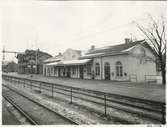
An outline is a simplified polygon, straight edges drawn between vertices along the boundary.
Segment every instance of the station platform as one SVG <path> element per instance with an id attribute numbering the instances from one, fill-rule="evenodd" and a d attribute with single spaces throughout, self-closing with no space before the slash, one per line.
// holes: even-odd
<path id="1" fill-rule="evenodd" d="M 123 82 L 114 81 L 96 80 L 92 80 L 78 79 L 66 78 L 50 77 L 46 77 L 42 75 L 33 75 L 33 77 L 31 77 L 31 75 L 22 74 L 12 73 L 8 73 L 8 75 L 16 76 L 21 77 L 43 81 L 53 83 L 69 86 L 77 87 L 80 88 L 84 88 L 92 90 L 100 91 L 110 93 L 128 96 L 133 97 L 150 100 L 156 101 L 165 102 L 165 87 L 166 86 L 153 83 L 141 83 Z"/>

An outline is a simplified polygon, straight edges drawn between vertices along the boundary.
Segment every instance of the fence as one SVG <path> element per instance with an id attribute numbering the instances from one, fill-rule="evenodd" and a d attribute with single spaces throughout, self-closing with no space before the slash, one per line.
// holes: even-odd
<path id="1" fill-rule="evenodd" d="M 129 76 L 129 80 L 132 82 L 137 82 L 137 75 L 135 74 L 130 74 Z"/>
<path id="2" fill-rule="evenodd" d="M 165 119 L 166 115 L 165 110 L 165 103 L 154 101 L 142 99 L 131 97 L 120 95 L 102 92 L 100 91 L 91 90 L 82 88 L 78 88 L 70 86 L 66 86 L 54 83 L 45 82 L 43 81 L 35 80 L 24 78 L 6 75 L 2 75 L 2 78 L 11 82 L 12 82 L 17 85 L 22 85 L 25 89 L 25 87 L 29 87 L 30 89 L 37 88 L 41 93 L 44 89 L 45 90 L 51 93 L 51 96 L 54 97 L 54 93 L 60 94 L 65 96 L 68 97 L 69 97 L 69 102 L 72 103 L 74 98 L 79 99 L 84 101 L 89 102 L 95 103 L 99 105 L 104 106 L 104 115 L 107 115 L 107 108 L 114 108 L 116 109 L 125 111 L 129 113 L 139 113 L 133 110 L 125 108 L 121 108 L 120 106 L 116 106 L 112 105 L 114 103 L 125 106 L 147 111 L 156 113 L 162 116 L 160 119 L 154 116 L 151 116 L 147 114 L 142 114 L 140 113 L 140 115 L 144 117 L 148 117 L 162 122 L 163 124 L 166 122 Z M 150 107 L 151 105 L 151 109 Z"/>
<path id="3" fill-rule="evenodd" d="M 158 78 L 158 75 L 145 75 L 145 82 L 157 82 Z"/>

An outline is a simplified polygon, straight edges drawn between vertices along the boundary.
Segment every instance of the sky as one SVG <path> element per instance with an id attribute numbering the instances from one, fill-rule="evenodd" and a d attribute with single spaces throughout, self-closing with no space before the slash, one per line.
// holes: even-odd
<path id="1" fill-rule="evenodd" d="M 98 1 L 36 1 L 16 0 L 12 1 L 8 0 L 6 2 L 2 2 L 0 6 L 1 6 L 0 21 L 1 19 L 1 41 L 6 50 L 13 51 L 23 52 L 27 49 L 39 49 L 48 53 L 54 56 L 61 52 L 63 53 L 67 48 L 69 48 L 81 50 L 85 50 L 89 49 L 91 45 L 95 45 L 95 47 L 100 47 L 117 44 L 124 43 L 124 38 L 136 38 L 137 40 L 144 39 L 144 35 L 139 31 L 134 21 L 140 24 L 144 24 L 147 20 L 149 14 L 156 18 L 162 15 L 162 16 L 167 17 L 167 1 L 146 1 L 148 2 L 140 1 Z M 14 58 L 14 54 L 6 54 L 6 60 L 17 60 Z"/>

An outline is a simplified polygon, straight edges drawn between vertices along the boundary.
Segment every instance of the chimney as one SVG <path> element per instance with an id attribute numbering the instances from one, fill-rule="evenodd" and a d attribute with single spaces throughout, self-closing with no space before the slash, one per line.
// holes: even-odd
<path id="1" fill-rule="evenodd" d="M 127 44 L 131 42 L 132 42 L 130 38 L 125 38 L 125 44 Z"/>
<path id="2" fill-rule="evenodd" d="M 89 50 L 94 50 L 95 49 L 95 45 L 91 45 L 91 49 Z"/>
<path id="3" fill-rule="evenodd" d="M 58 55 L 62 55 L 60 51 Z"/>

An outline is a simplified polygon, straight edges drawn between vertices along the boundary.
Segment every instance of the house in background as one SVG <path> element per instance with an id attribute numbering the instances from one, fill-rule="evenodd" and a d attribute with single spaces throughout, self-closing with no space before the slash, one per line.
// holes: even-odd
<path id="1" fill-rule="evenodd" d="M 5 72 L 17 72 L 17 71 L 18 67 L 17 69 L 17 64 L 13 61 L 2 61 L 2 71 Z"/>
<path id="2" fill-rule="evenodd" d="M 81 51 L 70 49 L 68 49 L 62 54 L 61 59 L 58 60 L 45 65 L 47 71 L 44 75 L 48 76 L 63 77 L 76 78 L 89 79 L 106 80 L 123 81 L 127 81 L 144 82 L 149 78 L 152 80 L 156 80 L 150 78 L 152 75 L 156 75 L 155 55 L 145 40 L 142 40 L 133 42 L 129 39 L 125 39 L 125 41 L 123 44 L 103 47 L 101 48 L 95 48 L 95 46 L 91 46 L 91 49 L 89 50 L 83 56 Z"/>
<path id="3" fill-rule="evenodd" d="M 39 49 L 37 50 L 26 50 L 25 53 L 20 53 L 17 55 L 18 63 L 18 73 L 29 74 L 43 74 L 43 61 L 53 56 L 51 56 L 51 55 L 45 52 L 39 50 Z"/>

